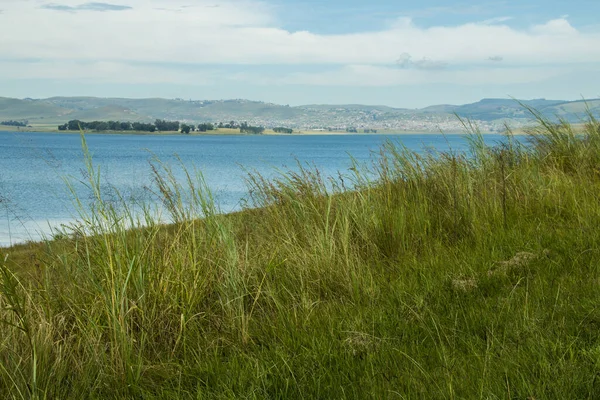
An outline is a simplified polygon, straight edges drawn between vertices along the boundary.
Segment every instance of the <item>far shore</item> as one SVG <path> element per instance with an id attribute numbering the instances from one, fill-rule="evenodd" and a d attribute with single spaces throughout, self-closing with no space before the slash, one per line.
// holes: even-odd
<path id="1" fill-rule="evenodd" d="M 381 134 L 390 135 L 421 135 L 444 134 L 463 134 L 466 132 L 458 132 L 411 130 L 402 130 L 378 129 L 376 133 L 372 133 L 337 131 L 313 130 L 295 130 L 292 134 L 275 132 L 268 128 L 261 134 L 271 136 L 300 136 L 304 135 L 308 136 L 329 135 L 346 135 L 350 136 L 363 135 L 377 135 Z M 79 134 L 79 131 L 60 131 L 56 128 L 46 125 L 34 125 L 26 127 L 22 127 L 4 126 L 0 125 L 0 132 L 22 132 Z M 167 136 L 182 135 L 182 133 L 177 131 L 162 131 L 158 132 L 136 131 L 102 131 L 84 130 L 84 134 L 113 134 L 118 135 L 122 134 L 137 135 L 163 135 Z M 232 135 L 249 136 L 255 135 L 250 133 L 240 133 L 238 129 L 219 128 L 215 130 L 204 132 L 192 132 L 188 136 Z M 526 134 L 523 130 L 512 132 L 515 134 Z M 482 132 L 482 134 L 497 134 L 502 132 Z"/>

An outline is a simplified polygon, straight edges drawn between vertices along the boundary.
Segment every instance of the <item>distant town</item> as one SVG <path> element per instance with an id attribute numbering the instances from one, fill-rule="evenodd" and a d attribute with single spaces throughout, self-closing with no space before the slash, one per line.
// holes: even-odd
<path id="1" fill-rule="evenodd" d="M 463 122 L 467 120 L 476 125 L 481 132 L 502 132 L 508 126 L 515 130 L 531 124 L 534 119 L 533 110 L 551 120 L 578 123 L 589 113 L 598 115 L 600 108 L 600 99 L 573 101 L 539 99 L 527 100 L 503 99 L 484 99 L 475 103 L 463 105 L 436 105 L 419 109 L 394 108 L 386 106 L 364 105 L 314 105 L 292 106 L 240 99 L 225 100 L 145 99 L 79 97 L 55 97 L 46 99 L 22 99 L 0 98 L 0 125 L 23 129 L 38 128 L 57 130 L 72 130 L 80 125 L 88 124 L 87 129 L 100 131 L 107 130 L 134 130 L 151 131 L 151 124 L 158 131 L 163 131 L 155 125 L 162 121 L 179 122 L 186 131 L 210 131 L 209 127 L 241 129 L 249 133 L 260 133 L 264 130 L 278 130 L 282 133 L 310 131 L 364 133 L 405 132 L 459 132 L 463 130 Z"/>

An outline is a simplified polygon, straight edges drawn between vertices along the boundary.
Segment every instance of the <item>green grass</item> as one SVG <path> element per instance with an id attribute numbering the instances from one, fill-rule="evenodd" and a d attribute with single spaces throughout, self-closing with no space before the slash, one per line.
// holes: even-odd
<path id="1" fill-rule="evenodd" d="M 148 211 L 139 218 L 124 201 L 118 210 L 102 198 L 99 175 L 87 157 L 91 189 L 97 199 L 91 213 L 81 209 L 81 225 L 66 236 L 40 244 L 29 244 L 1 250 L 0 324 L 0 392 L 3 398 L 97 399 L 148 398 L 289 398 L 592 399 L 600 397 L 600 202 L 600 125 L 591 117 L 583 134 L 575 134 L 568 124 L 556 125 L 542 120 L 529 148 L 511 140 L 501 148 L 487 148 L 478 132 L 471 134 L 472 157 L 451 153 L 420 156 L 392 142 L 381 148 L 381 159 L 369 167 L 354 166 L 354 176 L 329 180 L 312 168 L 302 168 L 269 181 L 258 175 L 248 175 L 249 205 L 259 207 L 230 215 L 220 215 L 200 174 L 190 173 L 186 182 L 177 183 L 169 167 L 154 162 L 155 183 L 174 224 L 163 226 Z M 356 190 L 346 191 L 351 180 Z"/>

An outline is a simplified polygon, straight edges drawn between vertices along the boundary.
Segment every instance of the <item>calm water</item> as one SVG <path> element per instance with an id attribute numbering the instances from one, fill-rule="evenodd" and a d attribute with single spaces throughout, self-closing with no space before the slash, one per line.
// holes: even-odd
<path id="1" fill-rule="evenodd" d="M 187 167 L 201 170 L 209 186 L 215 193 L 218 205 L 224 213 L 239 209 L 241 200 L 246 194 L 243 167 L 258 171 L 267 176 L 274 176 L 276 168 L 294 167 L 296 159 L 314 164 L 326 175 L 337 175 L 338 170 L 344 174 L 350 166 L 350 154 L 359 161 L 369 161 L 373 153 L 385 140 L 400 140 L 410 149 L 423 150 L 425 146 L 447 150 L 449 145 L 455 150 L 467 149 L 463 135 L 395 135 L 252 136 L 203 136 L 199 137 L 179 136 L 104 135 L 88 135 L 87 140 L 95 166 L 100 168 L 103 181 L 115 187 L 129 198 L 136 200 L 149 198 L 147 189 L 152 181 L 149 162 L 153 154 L 169 165 L 177 165 L 177 155 Z M 71 134 L 0 132 L 0 246 L 39 238 L 50 231 L 50 227 L 71 221 L 75 218 L 75 209 L 64 179 L 74 182 L 86 179 L 80 136 Z M 75 184 L 84 202 L 90 197 L 82 186 Z M 490 144 L 502 140 L 501 135 L 487 135 L 486 139 Z"/>

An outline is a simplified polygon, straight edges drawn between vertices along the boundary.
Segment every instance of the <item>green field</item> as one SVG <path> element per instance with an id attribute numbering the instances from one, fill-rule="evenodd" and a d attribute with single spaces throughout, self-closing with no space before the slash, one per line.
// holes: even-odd
<path id="1" fill-rule="evenodd" d="M 591 399 L 600 398 L 600 168 L 600 124 L 592 118 L 580 135 L 569 124 L 555 125 L 541 119 L 530 148 L 511 140 L 504 146 L 489 149 L 476 131 L 471 136 L 472 157 L 454 153 L 419 155 L 391 142 L 381 149 L 382 160 L 368 166 L 355 165 L 353 177 L 333 178 L 331 189 L 319 172 L 306 167 L 271 180 L 249 174 L 250 208 L 235 214 L 219 215 L 200 175 L 190 172 L 188 182 L 176 182 L 169 167 L 157 162 L 153 168 L 156 186 L 174 223 L 162 226 L 149 213 L 139 221 L 126 205 L 102 201 L 101 180 L 88 157 L 89 185 L 97 200 L 93 212 L 82 211 L 81 224 L 45 243 L 21 245 L 1 250 L 0 316 L 0 392 L 3 398 L 94 399 L 155 398 L 192 399 L 215 398 L 350 399 Z"/>

